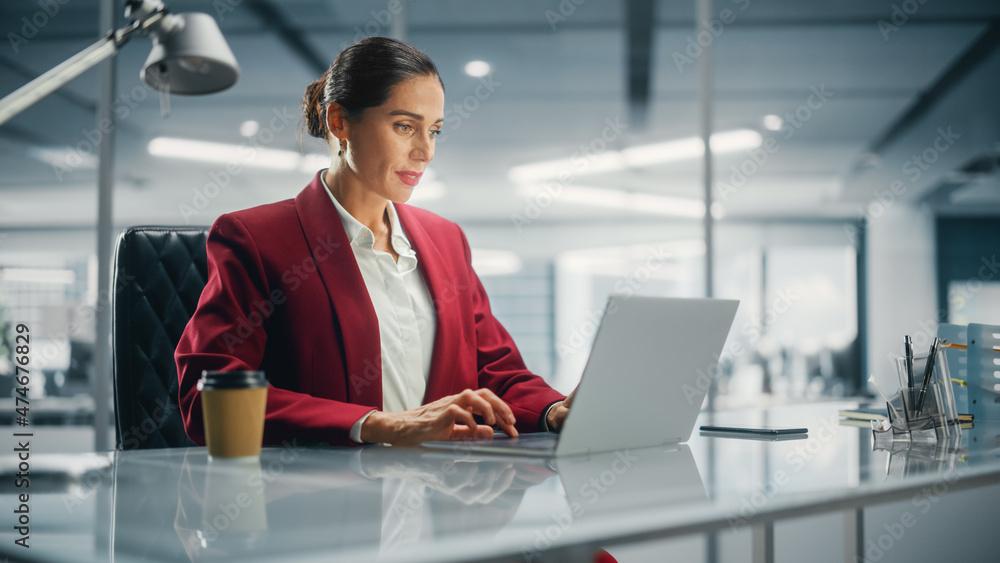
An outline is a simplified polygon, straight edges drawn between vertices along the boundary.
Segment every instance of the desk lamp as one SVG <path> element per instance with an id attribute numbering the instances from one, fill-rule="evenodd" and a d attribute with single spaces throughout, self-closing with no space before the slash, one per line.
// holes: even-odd
<path id="1" fill-rule="evenodd" d="M 120 47 L 137 31 L 152 38 L 153 48 L 140 73 L 141 78 L 152 87 L 167 95 L 171 93 L 193 95 L 214 93 L 232 86 L 238 78 L 239 66 L 216 23 L 209 14 L 197 13 L 170 14 L 160 0 L 129 0 L 126 4 L 125 16 L 132 21 L 129 25 L 110 32 L 102 39 L 0 100 L 0 125 L 92 67 L 117 53 Z"/>

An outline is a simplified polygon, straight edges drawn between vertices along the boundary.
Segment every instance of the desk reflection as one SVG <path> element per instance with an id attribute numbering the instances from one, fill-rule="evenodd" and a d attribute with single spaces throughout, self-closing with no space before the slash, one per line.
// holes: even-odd
<path id="1" fill-rule="evenodd" d="M 893 435 L 892 432 L 873 433 L 872 450 L 887 452 L 885 475 L 890 476 L 902 477 L 927 473 L 947 475 L 959 471 L 971 456 L 1000 458 L 1000 421 L 980 421 L 971 428 L 966 429 L 956 438 L 949 439 L 945 438 L 929 439 L 925 441 L 907 440 L 905 435 Z"/>
<path id="2" fill-rule="evenodd" d="M 770 526 L 773 519 L 794 518 L 794 514 L 844 511 L 848 518 L 873 505 L 911 501 L 930 487 L 950 494 L 935 508 L 935 518 L 971 529 L 964 560 L 983 560 L 996 536 L 983 529 L 1000 481 L 1000 423 L 982 420 L 963 432 L 961 445 L 889 444 L 885 451 L 873 446 L 869 429 L 838 428 L 799 443 L 695 439 L 689 448 L 656 448 L 544 461 L 376 447 L 354 448 L 266 448 L 253 464 L 210 462 L 204 448 L 125 451 L 99 455 L 31 456 L 32 518 L 38 524 L 36 558 L 51 561 L 201 561 L 235 558 L 248 561 L 300 560 L 347 561 L 455 561 L 474 560 L 591 561 L 601 545 L 683 533 L 703 534 L 744 520 L 743 511 L 768 480 L 782 472 L 789 480 L 761 505 L 755 503 L 747 524 Z M 840 404 L 821 408 L 811 405 L 780 409 L 771 422 L 804 420 L 815 408 L 817 424 L 836 419 Z M 20 459 L 0 457 L 0 471 L 13 483 Z M 968 489 L 978 492 L 964 497 L 950 495 Z M 15 486 L 0 490 L 12 500 Z"/>
<path id="3" fill-rule="evenodd" d="M 192 452 L 188 451 L 185 456 L 178 485 L 178 502 L 174 526 L 189 558 L 193 561 L 232 557 L 251 553 L 264 543 L 268 530 L 266 504 L 263 483 L 260 479 L 262 472 L 259 459 L 247 460 L 226 460 L 208 459 L 204 472 L 192 471 Z"/>
<path id="4" fill-rule="evenodd" d="M 174 528 L 192 562 L 230 558 L 253 553 L 281 551 L 293 542 L 297 549 L 378 549 L 379 554 L 398 552 L 413 544 L 455 534 L 497 531 L 515 514 L 525 490 L 556 474 L 545 462 L 470 459 L 415 450 L 371 447 L 351 451 L 346 458 L 333 459 L 330 468 L 298 467 L 287 471 L 265 452 L 260 461 L 244 462 L 208 460 L 202 450 L 189 450 L 182 464 Z"/>
<path id="5" fill-rule="evenodd" d="M 707 494 L 690 450 L 684 445 L 671 448 L 652 448 L 570 458 L 544 460 L 382 447 L 348 449 L 266 448 L 258 461 L 210 460 L 202 447 L 122 456 L 116 462 L 114 550 L 118 554 L 152 560 L 278 559 L 290 553 L 313 554 L 332 560 L 404 559 L 412 553 L 435 553 L 437 549 L 472 542 L 483 546 L 502 539 L 532 552 L 538 559 L 593 560 L 593 548 L 576 553 L 562 541 L 535 543 L 556 522 L 564 540 L 619 515 L 631 517 L 643 510 L 706 502 Z M 527 492 L 532 491 L 532 503 L 522 507 Z"/>
<path id="6" fill-rule="evenodd" d="M 638 508 L 700 502 L 709 499 L 692 454 L 687 445 L 680 444 L 670 447 L 659 447 L 620 451 L 590 456 L 559 459 L 555 464 L 569 505 L 577 521 L 582 518 Z"/>

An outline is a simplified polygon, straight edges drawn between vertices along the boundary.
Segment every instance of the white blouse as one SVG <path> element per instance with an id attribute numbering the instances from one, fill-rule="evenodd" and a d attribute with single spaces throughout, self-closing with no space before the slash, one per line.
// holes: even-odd
<path id="1" fill-rule="evenodd" d="M 383 412 L 399 412 L 415 408 L 422 404 L 430 369 L 436 325 L 436 314 L 431 296 L 421 273 L 417 267 L 417 256 L 403 230 L 391 201 L 387 205 L 391 224 L 390 241 L 399 258 L 397 263 L 390 253 L 375 249 L 373 232 L 352 216 L 333 195 L 321 172 L 320 178 L 338 213 L 353 251 L 377 316 L 381 346 Z M 371 411 L 354 423 L 350 435 L 353 441 L 360 442 L 360 427 Z"/>

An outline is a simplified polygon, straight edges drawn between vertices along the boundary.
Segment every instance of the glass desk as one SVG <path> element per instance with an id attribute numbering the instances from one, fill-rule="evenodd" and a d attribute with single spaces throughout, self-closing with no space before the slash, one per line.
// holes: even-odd
<path id="1" fill-rule="evenodd" d="M 4 455 L 0 488 L 4 508 L 0 559 L 50 561 L 205 561 L 225 559 L 259 561 L 590 561 L 595 549 L 659 538 L 751 529 L 753 561 L 774 559 L 773 522 L 832 511 L 844 515 L 844 560 L 855 561 L 865 548 L 862 506 L 913 499 L 913 517 L 920 517 L 918 500 L 972 488 L 1000 483 L 1000 427 L 984 424 L 967 431 L 959 448 L 897 448 L 892 452 L 871 449 L 870 430 L 838 425 L 837 411 L 854 404 L 822 403 L 702 414 L 698 424 L 807 426 L 807 439 L 775 441 L 711 438 L 695 432 L 688 444 L 561 459 L 524 459 L 373 446 L 361 448 L 307 448 L 294 444 L 267 449 L 252 463 L 210 460 L 204 448 L 128 451 L 81 455 L 45 455 L 44 444 L 32 444 L 30 488 L 14 488 L 15 457 Z M 29 492 L 29 550 L 15 545 L 16 508 L 20 492 Z"/>

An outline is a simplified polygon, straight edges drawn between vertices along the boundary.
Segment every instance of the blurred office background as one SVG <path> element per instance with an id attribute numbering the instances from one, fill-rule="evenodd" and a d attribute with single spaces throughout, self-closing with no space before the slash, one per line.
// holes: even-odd
<path id="1" fill-rule="evenodd" d="M 578 379 L 605 299 L 610 292 L 694 297 L 707 295 L 705 255 L 712 256 L 714 296 L 741 299 L 739 313 L 717 371 L 716 407 L 811 401 L 871 394 L 868 373 L 889 384 L 904 333 L 925 347 L 939 322 L 1000 322 L 1000 103 L 1000 2 L 992 0 L 714 0 L 709 21 L 696 24 L 695 1 L 546 0 L 536 1 L 171 0 L 172 12 L 207 11 L 217 20 L 243 70 L 236 86 L 214 96 L 169 98 L 170 116 L 162 118 L 160 97 L 138 78 L 150 41 L 134 36 L 116 59 L 113 234 L 132 224 L 209 225 L 222 213 L 294 197 L 329 160 L 326 145 L 302 132 L 300 96 L 345 46 L 367 35 L 390 35 L 414 44 L 435 60 L 446 87 L 445 123 L 435 160 L 410 202 L 461 224 L 473 247 L 474 261 L 497 315 L 513 335 L 529 367 L 565 391 Z M 107 306 L 108 288 L 99 288 L 96 240 L 98 147 L 106 135 L 97 124 L 99 72 L 88 72 L 0 127 L 0 390 L 0 423 L 13 424 L 12 326 L 26 322 L 33 333 L 32 421 L 40 451 L 89 451 L 94 443 L 92 380 L 110 389 L 110 374 L 95 372 L 95 310 Z M 96 2 L 5 0 L 1 5 L 0 94 L 6 95 L 101 37 Z M 707 248 L 699 122 L 699 66 L 711 50 L 714 166 L 711 249 Z M 781 558 L 812 561 L 836 536 L 816 533 L 843 525 L 837 514 L 791 521 L 778 536 L 813 539 L 778 543 Z"/>
<path id="2" fill-rule="evenodd" d="M 578 380 L 605 299 L 610 292 L 694 297 L 707 295 L 703 176 L 699 124 L 699 64 L 711 49 L 713 131 L 713 296 L 741 299 L 738 316 L 717 372 L 719 406 L 866 395 L 869 372 L 888 381 L 903 333 L 928 342 L 938 322 L 1000 321 L 1000 279 L 996 254 L 1000 231 L 1000 107 L 995 93 L 1000 82 L 1000 2 L 715 0 L 709 22 L 696 25 L 695 1 L 452 1 L 222 0 L 212 3 L 174 0 L 167 5 L 173 12 L 206 11 L 216 19 L 243 68 L 235 87 L 208 97 L 171 96 L 169 117 L 161 117 L 161 97 L 138 78 L 150 41 L 136 35 L 116 58 L 113 232 L 139 224 L 208 225 L 221 213 L 294 197 L 329 160 L 326 145 L 302 132 L 301 93 L 349 43 L 369 35 L 396 36 L 424 50 L 436 63 L 446 86 L 445 126 L 432 167 L 410 202 L 461 224 L 474 248 L 474 261 L 497 315 L 512 333 L 530 368 L 566 391 Z M 110 375 L 94 373 L 94 313 L 108 297 L 97 285 L 96 233 L 97 149 L 105 134 L 97 125 L 98 72 L 90 71 L 0 127 L 0 392 L 10 398 L 12 325 L 27 322 L 36 336 L 33 363 L 45 376 L 34 380 L 35 423 L 88 425 L 92 419 L 91 378 L 110 386 Z M 0 7 L 5 43 L 0 49 L 0 90 L 5 95 L 100 38 L 96 2 L 7 0 Z"/>

